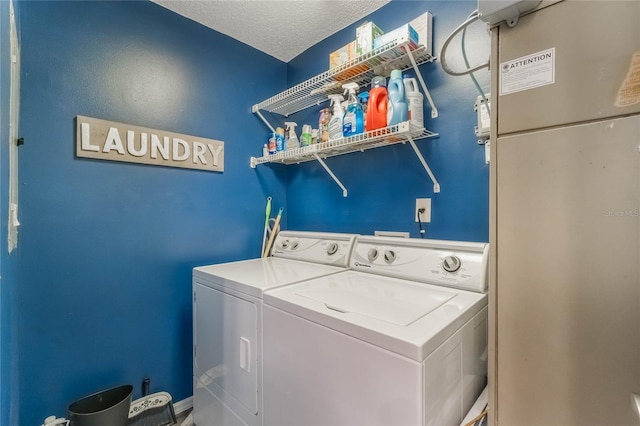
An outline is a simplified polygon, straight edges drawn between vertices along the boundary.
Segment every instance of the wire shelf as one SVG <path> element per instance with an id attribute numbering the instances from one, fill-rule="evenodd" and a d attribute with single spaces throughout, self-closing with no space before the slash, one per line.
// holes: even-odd
<path id="1" fill-rule="evenodd" d="M 347 63 L 329 70 L 267 99 L 251 107 L 254 113 L 262 110 L 286 116 L 312 106 L 316 106 L 326 101 L 331 94 L 343 94 L 342 84 L 349 82 L 355 82 L 362 87 L 369 85 L 372 77 L 379 75 L 389 76 L 391 69 L 405 70 L 413 66 L 410 55 L 406 52 L 410 51 L 417 65 L 432 61 L 436 58 L 426 52 L 425 46 L 415 44 L 404 37 L 401 37 L 366 54 L 360 56 Z"/>
<path id="2" fill-rule="evenodd" d="M 315 157 L 326 158 L 358 151 L 362 151 L 383 146 L 387 146 L 398 143 L 403 143 L 411 139 L 435 138 L 438 134 L 411 124 L 407 121 L 399 124 L 349 137 L 332 140 L 327 142 L 279 152 L 273 155 L 251 158 L 251 168 L 259 164 L 269 163 L 296 164 L 318 159 Z"/>

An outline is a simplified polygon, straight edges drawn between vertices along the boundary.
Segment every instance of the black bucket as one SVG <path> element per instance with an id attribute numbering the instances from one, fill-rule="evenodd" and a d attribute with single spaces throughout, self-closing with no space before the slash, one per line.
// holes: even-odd
<path id="1" fill-rule="evenodd" d="M 132 396 L 133 387 L 130 385 L 124 385 L 96 393 L 79 400 L 71 404 L 68 409 L 70 422 L 70 426 L 126 426 L 128 421 L 128 417 Z"/>

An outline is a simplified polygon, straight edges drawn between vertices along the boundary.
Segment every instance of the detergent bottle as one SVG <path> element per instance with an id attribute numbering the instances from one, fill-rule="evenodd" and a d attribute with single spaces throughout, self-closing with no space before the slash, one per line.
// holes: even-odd
<path id="1" fill-rule="evenodd" d="M 364 92 L 359 93 L 357 97 L 363 110 L 364 122 L 364 126 L 366 132 L 367 109 L 368 107 L 369 94 L 370 93 L 366 91 Z"/>
<path id="2" fill-rule="evenodd" d="M 404 83 L 402 77 L 402 72 L 399 70 L 392 70 L 391 73 L 388 85 L 388 96 L 389 98 L 387 116 L 387 125 L 390 126 L 395 125 L 408 120 L 408 107 Z"/>
<path id="3" fill-rule="evenodd" d="M 356 92 L 359 87 L 358 83 L 348 83 L 341 86 L 345 89 L 345 94 L 348 93 L 348 104 L 343 119 L 343 136 L 347 137 L 359 134 L 364 132 L 364 115 L 362 107 L 356 95 Z"/>
<path id="4" fill-rule="evenodd" d="M 294 122 L 285 122 L 285 126 L 288 132 L 288 137 L 286 141 L 285 146 L 286 150 L 294 149 L 300 147 L 299 141 L 294 128 L 298 125 Z"/>
<path id="5" fill-rule="evenodd" d="M 366 130 L 369 131 L 386 127 L 387 125 L 387 111 L 388 97 L 385 77 L 381 76 L 375 76 L 372 80 L 371 87 L 366 115 Z"/>
<path id="6" fill-rule="evenodd" d="M 343 134 L 343 118 L 344 112 L 340 103 L 344 100 L 342 95 L 330 95 L 329 97 L 333 106 L 333 112 L 332 117 L 329 123 L 329 140 L 333 140 L 337 139 L 342 138 Z"/>
<path id="7" fill-rule="evenodd" d="M 403 80 L 407 99 L 408 109 L 408 119 L 412 124 L 422 128 L 424 127 L 423 102 L 424 97 L 420 91 L 417 82 L 415 78 L 404 78 Z"/>

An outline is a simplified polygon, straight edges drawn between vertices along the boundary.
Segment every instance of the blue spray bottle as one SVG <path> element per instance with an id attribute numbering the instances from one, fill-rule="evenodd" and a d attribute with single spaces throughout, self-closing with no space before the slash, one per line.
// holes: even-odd
<path id="1" fill-rule="evenodd" d="M 348 93 L 348 104 L 343 119 L 343 136 L 346 137 L 356 135 L 364 132 L 364 113 L 361 105 L 357 98 L 356 92 L 360 86 L 356 83 L 348 83 L 341 86 L 345 89 L 345 94 Z"/>

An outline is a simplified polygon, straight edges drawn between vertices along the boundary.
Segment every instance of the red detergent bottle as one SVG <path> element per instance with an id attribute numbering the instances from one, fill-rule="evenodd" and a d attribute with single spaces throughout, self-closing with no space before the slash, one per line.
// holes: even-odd
<path id="1" fill-rule="evenodd" d="M 372 78 L 371 89 L 369 92 L 369 97 L 366 114 L 366 131 L 369 131 L 382 128 L 387 127 L 387 112 L 388 96 L 385 77 L 381 76 L 376 76 Z"/>

